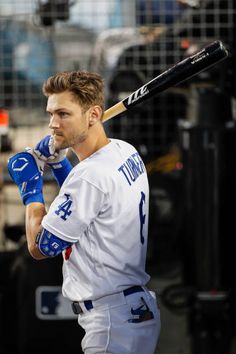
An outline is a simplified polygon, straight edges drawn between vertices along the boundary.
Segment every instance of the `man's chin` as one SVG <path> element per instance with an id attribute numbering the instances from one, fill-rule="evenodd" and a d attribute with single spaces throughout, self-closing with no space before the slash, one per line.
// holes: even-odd
<path id="1" fill-rule="evenodd" d="M 61 136 L 54 136 L 54 146 L 56 150 L 61 150 L 67 148 L 68 148 L 68 144 L 66 144 L 65 140 L 64 142 Z"/>
<path id="2" fill-rule="evenodd" d="M 55 147 L 56 152 L 57 151 L 69 148 L 70 147 L 66 144 L 56 144 L 54 145 Z"/>

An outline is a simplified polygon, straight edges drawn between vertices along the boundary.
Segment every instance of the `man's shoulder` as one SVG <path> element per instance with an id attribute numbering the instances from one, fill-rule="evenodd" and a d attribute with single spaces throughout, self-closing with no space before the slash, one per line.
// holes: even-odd
<path id="1" fill-rule="evenodd" d="M 82 181 L 82 180 L 92 184 L 96 186 L 100 186 L 101 182 L 104 179 L 109 175 L 110 164 L 105 162 L 107 162 L 107 160 L 105 159 L 100 161 L 99 157 L 98 159 L 92 158 L 94 159 L 86 159 L 86 161 L 79 162 L 77 166 L 74 167 L 72 179 L 75 181 Z"/>
<path id="2" fill-rule="evenodd" d="M 127 141 L 124 140 L 111 138 L 112 139 L 110 139 L 113 144 L 121 147 L 124 147 L 132 149 L 136 149 L 132 144 Z"/>

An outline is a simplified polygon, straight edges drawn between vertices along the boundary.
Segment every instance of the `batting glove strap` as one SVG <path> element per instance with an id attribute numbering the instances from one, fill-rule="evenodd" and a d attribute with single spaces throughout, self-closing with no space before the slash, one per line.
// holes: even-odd
<path id="1" fill-rule="evenodd" d="M 59 186 L 63 186 L 62 185 L 69 174 L 73 167 L 70 162 L 66 157 L 65 159 L 57 163 L 50 163 L 50 166 L 53 174 L 59 185 Z"/>
<path id="2" fill-rule="evenodd" d="M 32 154 L 25 152 L 21 152 L 9 158 L 8 165 L 8 170 L 10 175 L 12 179 L 18 187 L 23 204 L 26 205 L 33 202 L 39 202 L 44 203 L 43 193 L 42 192 L 43 184 L 41 172 L 39 171 L 38 166 Z"/>

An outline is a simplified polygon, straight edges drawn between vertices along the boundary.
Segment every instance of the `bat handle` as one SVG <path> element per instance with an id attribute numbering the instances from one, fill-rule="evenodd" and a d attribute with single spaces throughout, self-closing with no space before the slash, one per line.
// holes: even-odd
<path id="1" fill-rule="evenodd" d="M 127 109 L 121 100 L 120 102 L 119 102 L 105 111 L 102 118 L 102 122 L 104 122 L 123 112 L 127 110 Z"/>

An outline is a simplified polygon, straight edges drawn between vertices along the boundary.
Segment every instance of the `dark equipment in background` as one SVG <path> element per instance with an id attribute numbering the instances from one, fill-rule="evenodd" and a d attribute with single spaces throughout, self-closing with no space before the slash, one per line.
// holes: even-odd
<path id="1" fill-rule="evenodd" d="M 44 1 L 38 0 L 38 4 L 37 13 L 40 17 L 41 25 L 46 26 L 52 26 L 58 20 L 63 21 L 67 21 L 69 18 L 70 14 L 69 12 L 70 8 L 74 3 L 74 1 L 66 0 L 50 0 Z"/>
<path id="2" fill-rule="evenodd" d="M 181 241 L 181 256 L 183 267 L 183 283 L 175 286 L 171 286 L 163 291 L 163 301 L 167 307 L 173 310 L 188 309 L 188 327 L 191 340 L 191 354 L 227 354 L 231 352 L 233 340 L 236 336 L 235 307 L 236 282 L 231 270 L 235 269 L 234 240 L 232 232 L 235 227 L 233 206 L 235 202 L 236 194 L 235 182 L 236 176 L 235 158 L 236 150 L 236 126 L 232 116 L 232 98 L 236 96 L 236 77 L 235 64 L 236 60 L 235 23 L 234 18 L 234 25 L 227 29 L 222 25 L 219 29 L 221 36 L 225 38 L 230 49 L 230 58 L 217 69 L 217 76 L 211 70 L 206 77 L 200 74 L 198 82 L 193 83 L 189 100 L 189 106 L 188 115 L 192 123 L 183 122 L 179 124 L 180 145 L 183 165 L 182 176 L 184 188 L 184 226 Z M 200 35 L 200 13 L 192 12 L 192 20 L 195 25 L 192 32 L 196 38 Z M 220 0 L 219 6 L 222 11 L 221 22 L 228 23 L 226 12 L 229 2 Z M 210 36 L 214 35 L 214 29 L 209 26 L 206 33 Z M 214 6 L 214 2 L 210 1 L 205 3 L 207 10 Z M 178 33 L 182 37 L 187 36 L 187 30 L 181 29 Z"/>
<path id="3" fill-rule="evenodd" d="M 235 266 L 234 261 L 234 239 L 231 234 L 234 227 L 234 211 L 232 207 L 234 203 L 236 195 L 235 181 L 236 171 L 234 160 L 235 153 L 236 127 L 232 117 L 230 97 L 214 87 L 196 87 L 194 91 L 195 103 L 191 110 L 195 122 L 191 124 L 184 122 L 179 125 L 181 146 L 183 154 L 183 184 L 184 188 L 183 199 L 184 209 L 183 213 L 185 220 L 181 240 L 181 250 L 183 265 L 183 283 L 167 287 L 162 294 L 163 303 L 171 310 L 177 312 L 184 309 L 188 309 L 188 317 L 189 331 L 192 341 L 191 353 L 205 354 L 214 353 L 220 354 L 229 353 L 232 341 L 236 334 L 235 313 L 235 279 L 232 275 L 232 270 Z"/>
<path id="4" fill-rule="evenodd" d="M 235 313 L 235 298 L 236 281 L 231 272 L 235 268 L 234 239 L 232 232 L 234 228 L 234 212 L 233 207 L 236 196 L 236 166 L 234 161 L 236 152 L 236 125 L 232 118 L 231 102 L 230 97 L 216 88 L 209 87 L 205 88 L 196 88 L 195 97 L 197 101 L 192 111 L 195 120 L 194 124 L 180 124 L 180 139 L 183 157 L 184 213 L 185 220 L 182 237 L 181 248 L 183 267 L 183 284 L 166 288 L 163 294 L 164 302 L 171 309 L 179 309 L 173 305 L 176 300 L 174 294 L 182 300 L 182 306 L 189 309 L 188 322 L 192 345 L 191 349 L 193 354 L 229 354 L 233 338 L 236 334 Z"/>

